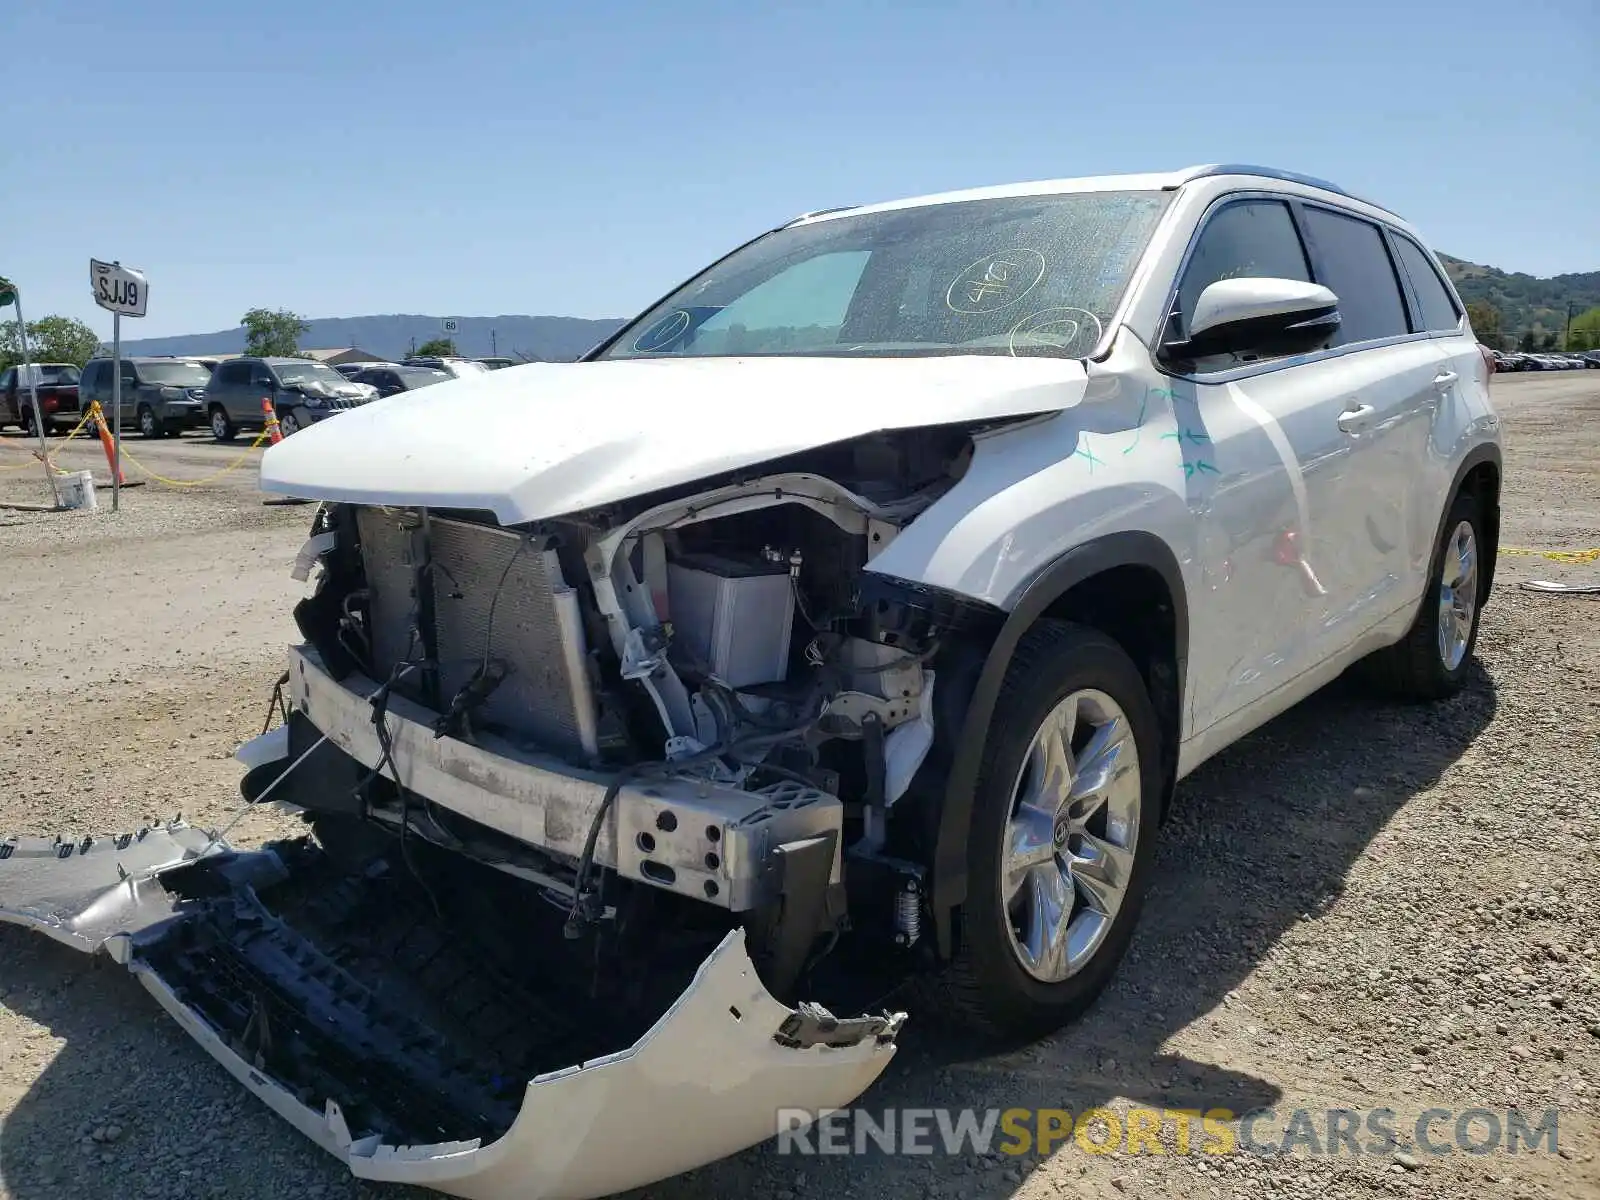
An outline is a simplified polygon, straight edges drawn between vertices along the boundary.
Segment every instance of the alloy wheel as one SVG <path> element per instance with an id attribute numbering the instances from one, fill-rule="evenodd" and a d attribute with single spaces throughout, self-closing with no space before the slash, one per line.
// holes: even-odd
<path id="1" fill-rule="evenodd" d="M 1012 815 L 1005 828 L 1000 883 L 1015 955 L 1029 975 L 1044 983 L 1060 983 L 1084 967 L 1104 942 L 1131 883 L 1138 836 L 1142 785 L 1138 751 L 1127 716 L 1115 700 L 1100 690 L 1086 689 L 1071 693 L 1053 708 L 1034 735 L 1014 786 Z"/>
<path id="2" fill-rule="evenodd" d="M 1440 655 L 1446 670 L 1455 671 L 1465 657 L 1472 635 L 1478 599 L 1478 557 L 1474 530 L 1470 521 L 1460 521 L 1448 540 L 1441 569 L 1439 590 L 1438 645 Z"/>

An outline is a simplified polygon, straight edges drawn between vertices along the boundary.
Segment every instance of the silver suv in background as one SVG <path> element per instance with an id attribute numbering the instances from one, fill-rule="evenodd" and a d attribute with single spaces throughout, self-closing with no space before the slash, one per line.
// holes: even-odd
<path id="1" fill-rule="evenodd" d="M 205 427 L 206 389 L 211 374 L 196 360 L 167 357 L 137 357 L 121 359 L 121 428 L 126 432 L 136 427 L 144 439 L 177 436 L 187 429 Z M 91 402 L 98 401 L 108 421 L 114 423 L 113 398 L 113 361 L 108 358 L 92 359 L 84 368 L 80 384 L 80 401 L 85 411 Z"/>
<path id="2" fill-rule="evenodd" d="M 409 356 L 403 360 L 402 365 L 409 367 L 425 367 L 443 371 L 456 378 L 465 378 L 488 373 L 492 368 L 481 361 L 453 356 Z"/>

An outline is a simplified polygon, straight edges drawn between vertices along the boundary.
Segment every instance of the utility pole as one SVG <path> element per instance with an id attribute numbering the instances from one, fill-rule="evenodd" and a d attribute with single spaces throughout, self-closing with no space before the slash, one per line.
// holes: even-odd
<path id="1" fill-rule="evenodd" d="M 39 445 L 39 454 L 55 506 L 60 507 L 60 495 L 54 472 L 48 457 L 45 422 L 37 395 L 37 381 L 29 350 L 26 324 L 20 301 L 20 288 L 4 278 L 0 278 L 0 308 L 9 303 L 15 307 L 17 335 L 22 356 L 20 380 L 25 378 L 32 409 L 34 426 Z M 18 407 L 20 413 L 22 406 L 20 385 L 18 391 Z"/>
<path id="2" fill-rule="evenodd" d="M 1563 337 L 1563 349 L 1566 350 L 1570 349 L 1571 325 L 1574 312 L 1574 304 L 1570 300 L 1567 305 L 1566 320 L 1565 329 Z"/>
<path id="3" fill-rule="evenodd" d="M 491 357 L 497 357 L 497 344 L 496 331 L 492 327 L 490 331 L 491 337 Z"/>

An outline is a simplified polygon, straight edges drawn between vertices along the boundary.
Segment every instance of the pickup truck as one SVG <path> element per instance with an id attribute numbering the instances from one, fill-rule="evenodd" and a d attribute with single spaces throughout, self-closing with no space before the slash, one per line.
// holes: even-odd
<path id="1" fill-rule="evenodd" d="M 59 363 L 32 364 L 32 377 L 47 434 L 71 428 L 79 421 L 79 368 L 73 364 Z M 31 436 L 34 432 L 34 414 L 29 394 L 27 367 L 13 366 L 0 373 L 0 429 L 16 424 Z"/>

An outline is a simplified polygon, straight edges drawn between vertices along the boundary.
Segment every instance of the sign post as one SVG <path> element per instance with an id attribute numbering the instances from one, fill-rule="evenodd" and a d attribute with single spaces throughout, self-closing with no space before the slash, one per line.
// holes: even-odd
<path id="1" fill-rule="evenodd" d="M 34 416 L 35 433 L 39 442 L 39 453 L 51 491 L 54 505 L 60 507 L 60 496 L 54 473 L 48 458 L 45 423 L 37 395 L 37 383 L 28 345 L 26 324 L 20 302 L 20 289 L 10 281 L 0 278 L 0 307 L 10 304 L 15 308 L 19 345 L 22 356 L 22 369 L 27 382 L 29 397 Z"/>
<path id="2" fill-rule="evenodd" d="M 449 341 L 451 354 L 458 353 L 454 340 L 459 328 L 459 324 L 457 318 L 443 318 L 441 322 L 442 333 Z"/>
<path id="3" fill-rule="evenodd" d="M 113 511 L 119 511 L 121 474 L 120 463 L 121 420 L 120 320 L 123 315 L 142 318 L 146 314 L 147 284 L 143 273 L 123 266 L 118 262 L 107 263 L 90 258 L 91 291 L 97 305 L 113 313 L 112 401 L 113 405 Z"/>

